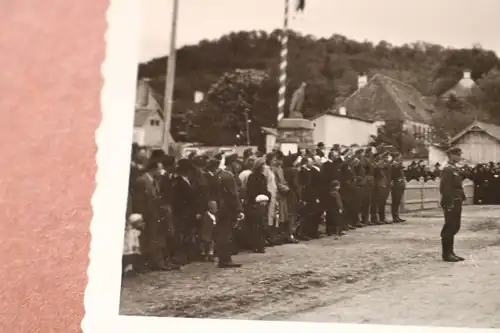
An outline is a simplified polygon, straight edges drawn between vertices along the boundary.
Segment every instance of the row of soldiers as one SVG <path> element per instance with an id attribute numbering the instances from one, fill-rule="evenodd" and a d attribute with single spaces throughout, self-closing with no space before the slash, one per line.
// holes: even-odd
<path id="1" fill-rule="evenodd" d="M 313 153 L 303 150 L 298 153 L 287 156 L 278 151 L 265 155 L 246 151 L 242 159 L 235 154 L 225 157 L 220 154 L 211 158 L 206 155 L 177 160 L 158 151 L 148 156 L 146 150 L 136 147 L 133 151 L 130 177 L 128 215 L 135 213 L 143 217 L 145 225 L 141 238 L 142 260 L 152 269 L 177 269 L 199 254 L 201 242 L 204 253 L 213 256 L 215 250 L 219 267 L 239 267 L 230 257 L 238 251 L 236 243 L 247 243 L 254 252 L 264 252 L 263 247 L 320 237 L 319 226 L 325 219 L 327 234 L 341 236 L 350 230 L 369 225 L 405 222 L 399 215 L 399 208 L 405 188 L 405 178 L 400 154 L 381 147 L 376 149 L 359 147 L 345 148 L 335 146 L 327 155 L 320 150 Z M 385 208 L 389 193 L 392 197 L 392 222 L 386 219 Z M 211 249 L 212 234 L 215 247 Z M 207 223 L 215 227 L 206 228 Z"/>

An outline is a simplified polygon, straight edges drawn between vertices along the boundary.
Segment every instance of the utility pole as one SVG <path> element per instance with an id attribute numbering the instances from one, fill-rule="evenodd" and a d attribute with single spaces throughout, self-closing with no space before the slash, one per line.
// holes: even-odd
<path id="1" fill-rule="evenodd" d="M 172 13 L 172 22 L 170 38 L 170 51 L 168 57 L 167 69 L 165 83 L 164 106 L 164 125 L 162 138 L 163 148 L 166 153 L 168 153 L 169 147 L 169 143 L 172 111 L 173 105 L 173 97 L 175 78 L 176 56 L 176 42 L 177 28 L 178 14 L 179 0 L 172 0 L 173 4 Z"/>

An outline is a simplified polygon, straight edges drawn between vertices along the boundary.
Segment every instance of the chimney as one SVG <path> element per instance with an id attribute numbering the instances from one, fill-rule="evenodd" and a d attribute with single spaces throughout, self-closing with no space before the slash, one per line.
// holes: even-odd
<path id="1" fill-rule="evenodd" d="M 471 79 L 471 71 L 468 69 L 467 69 L 463 71 L 463 79 Z"/>
<path id="2" fill-rule="evenodd" d="M 368 79 L 367 75 L 364 73 L 360 73 L 362 74 L 358 75 L 358 90 L 363 88 L 367 83 Z"/>
<path id="3" fill-rule="evenodd" d="M 339 109 L 338 114 L 339 112 L 339 115 L 345 116 L 347 115 L 347 111 L 345 106 L 341 106 Z"/>
<path id="4" fill-rule="evenodd" d="M 138 80 L 137 88 L 136 105 L 139 107 L 146 107 L 149 103 L 149 82 L 148 84 L 149 80 L 150 79 L 144 78 Z"/>

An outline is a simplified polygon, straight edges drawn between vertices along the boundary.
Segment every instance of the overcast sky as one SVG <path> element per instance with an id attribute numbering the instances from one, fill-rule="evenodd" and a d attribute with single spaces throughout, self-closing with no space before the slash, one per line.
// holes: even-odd
<path id="1" fill-rule="evenodd" d="M 494 50 L 500 56 L 500 21 L 498 17 L 500 10 L 500 0 L 334 0 L 306 0 L 306 9 L 291 23 L 291 28 L 305 34 L 309 34 L 319 37 L 327 37 L 336 33 L 361 41 L 366 39 L 375 43 L 383 39 L 395 45 L 414 42 L 420 40 L 455 47 L 469 47 L 478 42 L 485 48 Z M 271 31 L 282 26 L 283 16 L 284 0 L 180 0 L 177 42 L 178 47 L 188 44 L 195 44 L 203 39 L 214 39 L 233 31 L 248 30 L 260 30 Z M 142 0 L 142 35 L 140 57 L 141 62 L 168 54 L 172 6 L 172 0 Z M 290 0 L 292 4 L 296 1 Z"/>

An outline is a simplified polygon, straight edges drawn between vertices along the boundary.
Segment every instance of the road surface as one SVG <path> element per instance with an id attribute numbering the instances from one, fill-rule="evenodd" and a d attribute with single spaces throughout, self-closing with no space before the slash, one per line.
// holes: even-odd
<path id="1" fill-rule="evenodd" d="M 446 263 L 441 261 L 439 232 L 442 225 L 442 214 L 438 209 L 409 215 L 405 224 L 374 226 L 356 230 L 338 240 L 330 237 L 294 245 L 286 245 L 269 248 L 265 254 L 241 254 L 234 258 L 245 266 L 235 270 L 219 270 L 209 263 L 197 263 L 186 266 L 179 272 L 156 272 L 123 281 L 120 314 L 183 317 L 255 319 L 298 321 L 392 324 L 425 325 L 500 328 L 500 207 L 474 207 L 464 207 L 462 229 L 456 240 L 456 252 L 468 259 L 461 263 Z"/>

